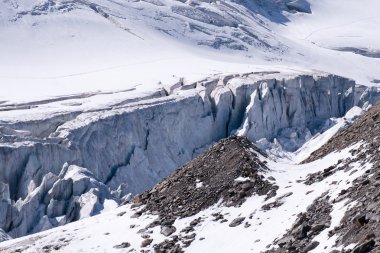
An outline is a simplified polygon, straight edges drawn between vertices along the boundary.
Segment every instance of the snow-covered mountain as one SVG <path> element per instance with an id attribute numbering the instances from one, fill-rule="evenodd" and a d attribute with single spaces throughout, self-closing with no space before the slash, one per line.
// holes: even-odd
<path id="1" fill-rule="evenodd" d="M 257 55 L 258 60 L 264 57 L 274 57 L 285 50 L 285 46 L 266 27 L 264 22 L 265 18 L 254 15 L 254 11 L 266 12 L 256 3 L 250 3 L 247 7 L 244 3 L 224 2 L 217 4 L 205 1 L 186 3 L 174 1 L 54 1 L 1 1 L 1 68 L 1 83 L 10 85 L 4 100 L 14 97 L 20 99 L 19 88 L 27 89 L 29 95 L 20 98 L 24 100 L 36 97 L 101 90 L 126 89 L 143 84 L 144 89 L 155 89 L 159 83 L 175 82 L 184 77 L 189 80 L 201 79 L 212 73 L 246 71 L 247 66 L 240 68 L 241 57 L 230 56 L 224 49 L 243 55 Z M 233 58 L 236 66 L 225 62 L 226 58 Z"/>
<path id="2" fill-rule="evenodd" d="M 380 35 L 375 30 L 380 21 L 377 13 L 378 1 L 330 0 L 175 1 L 167 0 L 139 1 L 119 0 L 69 1 L 39 0 L 1 0 L 0 5 L 0 195 L 0 242 L 0 251 L 9 252 L 101 252 L 149 250 L 159 252 L 213 252 L 217 248 L 224 252 L 327 252 L 337 249 L 346 251 L 362 243 L 354 252 L 377 246 L 376 236 L 369 235 L 366 225 L 376 218 L 366 213 L 358 222 L 363 227 L 350 227 L 349 221 L 359 209 L 360 196 L 352 190 L 372 176 L 376 178 L 377 155 L 376 130 L 378 108 L 373 106 L 380 101 L 380 55 Z M 368 213 L 377 206 L 362 207 Z M 356 228 L 361 236 L 351 234 Z M 346 205 L 346 198 L 355 201 Z M 370 179 L 370 187 L 377 187 Z M 365 132 L 357 131 L 364 125 Z"/>

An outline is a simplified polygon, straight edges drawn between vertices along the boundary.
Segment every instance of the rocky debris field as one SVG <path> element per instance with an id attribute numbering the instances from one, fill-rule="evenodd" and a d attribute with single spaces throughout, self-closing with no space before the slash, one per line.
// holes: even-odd
<path id="1" fill-rule="evenodd" d="M 242 204 L 246 198 L 254 194 L 265 195 L 275 186 L 268 181 L 264 180 L 260 172 L 264 172 L 267 169 L 266 164 L 260 161 L 259 155 L 267 156 L 244 137 L 233 136 L 219 142 L 202 155 L 190 162 L 186 164 L 153 188 L 153 189 L 135 197 L 133 201 L 137 205 L 146 205 L 142 212 L 147 211 L 167 217 L 189 217 L 215 204 L 221 199 L 226 206 L 236 206 Z"/>
<path id="2" fill-rule="evenodd" d="M 366 171 L 364 175 L 356 179 L 353 186 L 342 192 L 341 195 L 347 197 L 351 202 L 358 203 L 354 207 L 348 210 L 345 214 L 339 225 L 330 233 L 339 235 L 336 244 L 346 246 L 353 243 L 358 245 L 351 251 L 355 253 L 380 252 L 380 185 L 380 145 L 379 141 L 380 131 L 380 104 L 370 109 L 368 113 L 355 122 L 349 127 L 337 135 L 334 142 L 326 144 L 331 145 L 341 143 L 343 146 L 353 142 L 363 141 L 364 142 L 357 150 L 352 151 L 358 154 L 357 157 L 361 157 L 359 163 L 366 163 L 370 162 L 373 164 L 372 168 Z M 335 201 L 340 201 L 341 197 Z M 329 149 L 329 146 L 324 147 Z"/>
<path id="3" fill-rule="evenodd" d="M 182 218 L 192 216 L 209 207 L 216 204 L 221 200 L 223 205 L 230 206 L 240 206 L 246 199 L 254 194 L 263 195 L 268 194 L 275 195 L 276 185 L 264 179 L 262 174 L 268 169 L 265 163 L 260 160 L 260 156 L 267 157 L 245 137 L 232 136 L 224 139 L 213 146 L 207 151 L 192 161 L 186 164 L 149 191 L 137 196 L 133 200 L 133 206 L 145 205 L 143 209 L 135 213 L 135 217 L 141 216 L 144 212 L 159 215 L 159 218 L 148 226 L 151 227 L 161 225 L 161 234 L 169 236 L 177 230 L 173 225 L 176 218 Z M 175 237 L 155 247 L 157 252 L 168 252 L 164 249 L 171 248 L 176 248 L 175 243 L 181 238 Z M 201 220 L 194 220 L 190 225 L 182 231 L 186 234 L 183 238 L 191 240 L 181 240 L 186 246 L 186 241 L 190 241 L 196 236 L 190 233 Z M 225 221 L 221 214 L 215 214 L 215 221 Z M 239 225 L 244 221 L 238 221 L 230 223 L 230 227 Z"/>
<path id="4" fill-rule="evenodd" d="M 313 240 L 316 234 L 329 227 L 331 208 L 331 203 L 335 204 L 342 201 L 346 205 L 350 203 L 355 203 L 352 207 L 348 208 L 338 225 L 328 231 L 328 237 L 336 236 L 335 247 L 338 248 L 344 247 L 349 249 L 334 250 L 329 253 L 347 252 L 359 253 L 380 252 L 380 156 L 379 152 L 380 148 L 380 144 L 378 140 L 380 133 L 380 104 L 373 107 L 363 116 L 357 120 L 351 125 L 337 133 L 332 139 L 309 157 L 304 163 L 307 163 L 319 159 L 332 152 L 342 150 L 356 143 L 361 143 L 357 149 L 351 150 L 351 157 L 338 161 L 335 166 L 331 166 L 322 171 L 309 175 L 303 183 L 311 185 L 321 181 L 339 171 L 343 170 L 347 173 L 352 174 L 356 172 L 353 168 L 353 163 L 358 163 L 363 165 L 369 163 L 373 164 L 372 168 L 365 171 L 363 175 L 355 179 L 352 186 L 341 191 L 336 198 L 328 200 L 329 196 L 315 200 L 313 204 L 309 207 L 306 212 L 298 215 L 298 219 L 292 227 L 285 235 L 274 242 L 277 247 L 267 251 L 267 253 L 280 252 L 309 252 L 316 248 L 320 242 Z M 349 245 L 356 245 L 350 249 Z"/>
<path id="5" fill-rule="evenodd" d="M 274 245 L 279 246 L 276 248 L 272 248 L 265 253 L 302 252 L 308 252 L 316 248 L 319 244 L 319 242 L 313 240 L 315 236 L 319 234 L 321 231 L 330 226 L 330 222 L 331 218 L 330 214 L 331 210 L 331 205 L 328 200 L 328 197 L 322 197 L 314 201 L 312 205 L 307 208 L 307 211 L 299 214 L 297 219 L 290 230 L 281 238 L 275 241 Z"/>

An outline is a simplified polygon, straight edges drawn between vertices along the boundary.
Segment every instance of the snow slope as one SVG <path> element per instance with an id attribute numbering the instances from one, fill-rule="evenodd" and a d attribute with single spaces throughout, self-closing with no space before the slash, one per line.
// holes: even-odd
<path id="1" fill-rule="evenodd" d="M 0 85 L 8 89 L 3 89 L 2 100 L 15 99 L 31 100 L 32 98 L 99 90 L 127 89 L 142 83 L 146 89 L 155 89 L 158 83 L 177 82 L 180 78 L 193 79 L 200 79 L 214 73 L 225 72 L 244 72 L 249 67 L 241 62 L 248 50 L 257 55 L 257 59 L 272 57 L 270 51 L 282 51 L 280 42 L 261 24 L 261 17 L 252 16 L 252 12 L 240 4 L 224 2 L 217 6 L 204 2 L 200 2 L 194 6 L 176 1 L 55 1 L 12 1 L 1 1 L 0 30 L 0 45 L 1 60 Z M 236 51 L 240 57 L 231 56 L 222 48 L 245 48 L 242 52 Z M 230 9 L 242 14 L 222 18 Z M 209 50 L 210 46 L 221 50 Z M 251 60 L 245 59 L 246 64 Z"/>
<path id="2" fill-rule="evenodd" d="M 377 29 L 380 22 L 380 18 L 377 11 L 378 1 L 374 0 L 356 1 L 349 1 L 339 0 L 335 1 L 321 0 L 323 1 L 310 0 L 311 6 L 313 11 L 313 15 L 292 15 L 285 32 L 289 33 L 297 39 L 304 40 L 308 42 L 317 44 L 318 46 L 328 48 L 351 47 L 366 47 L 373 50 L 379 50 L 380 46 L 380 39 Z"/>
<path id="3" fill-rule="evenodd" d="M 47 1 L 32 1 L 10 0 L 0 2 L 0 68 L 1 100 L 15 102 L 36 100 L 42 98 L 102 90 L 124 90 L 140 85 L 141 92 L 154 90 L 161 84 L 173 84 L 181 78 L 188 80 L 198 80 L 216 73 L 248 72 L 258 65 L 271 66 L 276 65 L 280 68 L 315 69 L 329 72 L 352 78 L 362 84 L 373 85 L 372 81 L 380 78 L 377 66 L 380 60 L 348 52 L 342 52 L 325 48 L 359 47 L 377 51 L 380 36 L 367 27 L 376 27 L 375 10 L 380 6 L 377 0 L 366 0 L 367 4 L 358 4 L 356 0 L 342 1 L 311 1 L 312 14 L 290 12 L 284 1 L 272 2 L 219 1 L 214 3 L 203 1 L 182 2 L 178 1 Z M 329 36 L 344 25 L 346 29 L 336 36 Z M 341 38 L 347 34 L 351 39 Z M 339 7 L 340 12 L 334 12 Z"/>
<path id="4" fill-rule="evenodd" d="M 305 67 L 321 69 L 341 75 L 350 77 L 363 84 L 374 85 L 379 78 L 380 71 L 378 67 L 380 62 L 378 53 L 380 49 L 380 33 L 377 28 L 380 24 L 380 20 L 377 10 L 380 6 L 379 1 L 373 0 L 360 1 L 350 0 L 347 1 L 343 0 L 332 1 L 326 0 L 319 1 L 310 0 L 312 14 L 305 14 L 287 15 L 290 21 L 285 25 L 273 29 L 280 34 L 289 38 L 294 42 L 305 47 L 302 53 L 309 62 L 303 62 Z M 363 54 L 354 53 L 361 49 Z"/>

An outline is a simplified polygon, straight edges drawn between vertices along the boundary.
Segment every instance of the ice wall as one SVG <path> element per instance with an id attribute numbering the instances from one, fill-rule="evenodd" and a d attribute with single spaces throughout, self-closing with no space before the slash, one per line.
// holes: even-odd
<path id="1" fill-rule="evenodd" d="M 0 130 L 0 227 L 12 238 L 43 230 L 98 213 L 102 210 L 107 201 L 119 202 L 127 199 L 129 193 L 137 194 L 151 187 L 180 166 L 189 161 L 211 144 L 233 133 L 243 134 L 255 142 L 264 139 L 271 141 L 280 137 L 289 138 L 290 142 L 283 144 L 287 149 L 296 148 L 302 141 L 315 132 L 331 117 L 341 117 L 356 104 L 365 105 L 371 97 L 371 103 L 376 102 L 379 92 L 375 89 L 367 89 L 356 85 L 352 80 L 327 74 L 308 75 L 269 73 L 250 73 L 243 75 L 217 77 L 190 84 L 181 83 L 162 93 L 160 98 L 147 99 L 86 112 L 79 111 L 66 113 L 40 120 L 21 122 L 1 122 Z"/>

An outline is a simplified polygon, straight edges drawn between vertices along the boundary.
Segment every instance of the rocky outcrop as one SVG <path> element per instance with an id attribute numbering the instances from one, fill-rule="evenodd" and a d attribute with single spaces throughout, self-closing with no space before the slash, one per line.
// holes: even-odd
<path id="1" fill-rule="evenodd" d="M 315 200 L 313 204 L 307 208 L 307 211 L 299 214 L 296 221 L 293 225 L 288 231 L 285 235 L 274 242 L 277 248 L 273 248 L 265 252 L 266 253 L 298 252 L 308 252 L 313 250 L 319 245 L 319 241 L 314 241 L 314 238 L 319 234 L 326 228 L 330 227 L 331 219 L 330 213 L 332 208 L 331 204 L 329 202 L 328 197 L 324 198 L 322 197 L 316 200 Z"/>
<path id="2" fill-rule="evenodd" d="M 47 116 L 41 120 L 5 121 L 0 122 L 0 156 L 1 208 L 7 215 L 1 221 L 0 228 L 7 232 L 13 231 L 10 236 L 20 236 L 83 217 L 80 210 L 85 210 L 88 215 L 94 214 L 102 208 L 103 200 L 111 196 L 117 201 L 123 201 L 136 194 L 144 191 L 196 156 L 213 143 L 236 132 L 254 142 L 264 139 L 273 142 L 275 138 L 286 148 L 290 150 L 297 148 L 301 144 L 312 134 L 318 131 L 329 118 L 342 116 L 353 106 L 359 104 L 365 105 L 368 97 L 377 98 L 378 90 L 360 90 L 353 81 L 341 77 L 325 74 L 308 75 L 296 74 L 283 74 L 275 72 L 264 72 L 210 78 L 196 83 L 188 84 L 181 82 L 174 88 L 139 101 L 135 100 L 87 111 L 63 112 Z M 90 188 L 81 193 L 70 193 L 64 190 L 68 186 L 76 183 L 59 176 L 66 163 L 70 166 L 78 166 L 86 169 L 80 173 L 89 178 Z M 70 203 L 81 203 L 84 198 L 90 199 L 89 205 L 71 209 Z M 54 187 L 65 196 L 46 195 Z M 58 221 L 50 220 L 59 214 L 65 216 Z M 23 214 L 28 206 L 28 210 L 37 210 L 32 213 Z M 36 102 L 32 107 L 39 107 Z M 72 196 L 79 197 L 74 201 Z M 81 197 L 85 193 L 90 195 Z"/>
<path id="3" fill-rule="evenodd" d="M 219 142 L 201 155 L 177 170 L 170 176 L 157 185 L 152 189 L 134 198 L 133 201 L 136 205 L 143 205 L 146 207 L 141 212 L 147 211 L 160 214 L 163 220 L 173 219 L 179 217 L 189 217 L 215 204 L 221 199 L 226 206 L 236 206 L 242 204 L 246 198 L 254 194 L 265 195 L 275 186 L 263 179 L 261 174 L 267 170 L 265 163 L 260 160 L 259 155 L 266 156 L 248 140 L 244 137 L 232 136 Z"/>
<path id="4" fill-rule="evenodd" d="M 366 171 L 365 174 L 355 180 L 353 186 L 341 192 L 339 196 L 333 201 L 338 202 L 346 200 L 357 204 L 347 210 L 339 225 L 329 232 L 329 235 L 337 235 L 336 246 L 347 246 L 354 243 L 356 246 L 352 252 L 377 252 L 380 248 L 380 228 L 379 224 L 380 216 L 379 193 L 380 163 L 380 154 L 379 156 L 380 145 L 378 140 L 380 133 L 380 105 L 375 105 L 364 115 L 347 128 L 342 130 L 331 140 L 320 149 L 312 154 L 309 160 L 315 160 L 329 152 L 333 152 L 338 149 L 342 149 L 356 143 L 362 142 L 359 148 L 352 151 L 352 154 L 358 157 L 352 162 L 367 163 L 373 163 L 372 168 Z"/>
<path id="5" fill-rule="evenodd" d="M 260 196 L 275 193 L 278 186 L 264 179 L 263 175 L 268 169 L 263 159 L 267 157 L 245 137 L 232 136 L 218 142 L 201 155 L 177 170 L 149 191 L 137 196 L 133 200 L 133 208 L 144 206 L 132 216 L 138 217 L 144 214 L 155 214 L 159 216 L 144 229 L 148 230 L 156 226 L 161 226 L 161 234 L 168 237 L 178 230 L 173 224 L 177 218 L 183 218 L 192 216 L 218 203 L 227 206 L 240 206 L 246 199 L 255 194 Z M 195 240 L 194 227 L 203 222 L 201 217 L 190 222 L 189 226 L 181 230 L 179 234 L 158 244 L 154 248 L 156 252 L 165 252 L 169 249 L 177 249 L 172 252 L 182 252 L 180 244 L 188 246 Z M 245 218 L 239 217 L 231 222 L 230 227 L 235 227 L 241 224 Z M 216 221 L 224 218 L 222 214 L 214 214 Z"/>

